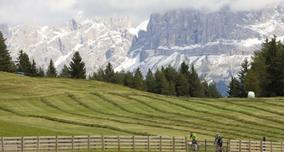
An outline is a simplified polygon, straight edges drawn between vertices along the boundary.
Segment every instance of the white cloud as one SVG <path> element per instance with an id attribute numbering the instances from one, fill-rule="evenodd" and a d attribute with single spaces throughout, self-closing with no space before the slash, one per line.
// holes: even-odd
<path id="1" fill-rule="evenodd" d="M 273 5 L 278 2 L 282 2 L 282 0 L 213 0 L 0 0 L 0 23 L 20 24 L 23 23 L 48 24 L 60 24 L 71 18 L 79 11 L 83 11 L 85 15 L 90 16 L 129 16 L 138 21 L 148 18 L 151 13 L 158 12 L 162 12 L 173 9 L 180 8 L 187 8 L 192 7 L 192 8 L 209 10 L 211 11 L 216 10 L 226 5 L 227 5 L 234 10 L 243 10 L 258 9 Z"/>
<path id="2" fill-rule="evenodd" d="M 25 23 L 40 24 L 54 24 L 58 22 L 61 22 L 69 18 L 75 13 L 72 7 L 76 4 L 76 0 L 0 0 L 0 22 L 2 23 L 17 24 Z"/>
<path id="3" fill-rule="evenodd" d="M 247 10 L 256 9 L 254 10 L 260 9 L 266 7 L 270 7 L 276 5 L 276 4 L 284 1 L 280 0 L 249 0 L 251 1 L 245 0 L 236 0 L 231 3 L 230 4 L 232 9 L 237 10 Z"/>
<path id="4" fill-rule="evenodd" d="M 79 9 L 84 10 L 85 14 L 91 16 L 98 15 L 102 16 L 125 15 L 131 16 L 131 17 L 140 21 L 144 20 L 149 17 L 150 13 L 161 13 L 170 10 L 180 8 L 189 8 L 189 7 L 197 9 L 202 9 L 210 11 L 214 11 L 219 9 L 224 6 L 227 5 L 234 10 L 250 10 L 254 9 L 254 10 L 263 8 L 272 5 L 277 5 L 275 4 L 283 1 L 281 0 L 82 0 L 77 2 L 75 8 Z"/>

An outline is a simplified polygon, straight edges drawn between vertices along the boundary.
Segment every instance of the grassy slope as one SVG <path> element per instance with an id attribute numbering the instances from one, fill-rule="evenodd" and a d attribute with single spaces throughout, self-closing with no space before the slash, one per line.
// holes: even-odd
<path id="1" fill-rule="evenodd" d="M 25 77 L 4 73 L 0 73 L 0 136 L 53 135 L 85 135 L 89 134 L 104 135 L 175 135 L 183 136 L 186 135 L 191 131 L 197 133 L 200 139 L 212 139 L 216 132 L 222 133 L 225 138 L 244 139 L 253 139 L 258 140 L 265 136 L 270 140 L 283 140 L 283 98 L 232 99 L 217 99 L 183 98 L 169 97 L 137 91 L 121 86 L 94 81 L 82 80 L 60 79 L 34 78 Z"/>

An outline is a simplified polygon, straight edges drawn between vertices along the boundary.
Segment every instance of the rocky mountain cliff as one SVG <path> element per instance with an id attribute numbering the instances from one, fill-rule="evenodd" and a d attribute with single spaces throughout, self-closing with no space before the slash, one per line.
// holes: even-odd
<path id="1" fill-rule="evenodd" d="M 12 55 L 13 59 L 16 60 L 18 55 L 19 50 L 23 50 L 25 52 L 38 63 L 38 65 L 44 68 L 47 68 L 50 59 L 53 59 L 58 70 L 62 68 L 64 64 L 68 64 L 70 61 L 74 52 L 79 51 L 82 57 L 85 62 L 88 73 L 92 72 L 108 62 L 112 62 L 114 65 L 118 65 L 126 59 L 128 51 L 130 47 L 133 35 L 127 30 L 132 27 L 132 22 L 129 17 L 115 18 L 95 18 L 91 19 L 83 18 L 80 12 L 75 18 L 70 20 L 66 26 L 50 26 L 28 25 L 20 25 L 8 27 L 4 25 L 0 26 L 4 34 L 7 38 L 7 43 Z"/>
<path id="2" fill-rule="evenodd" d="M 139 67 L 145 72 L 149 69 L 156 69 L 162 66 L 172 65 L 178 68 L 181 62 L 185 61 L 189 64 L 194 64 L 198 71 L 201 77 L 209 81 L 213 80 L 219 84 L 219 88 L 225 94 L 225 84 L 227 84 L 231 76 L 235 75 L 239 69 L 242 61 L 246 58 L 250 59 L 254 51 L 258 50 L 265 38 L 275 35 L 280 39 L 283 39 L 283 26 L 284 22 L 283 19 L 284 10 L 282 5 L 272 8 L 268 8 L 256 11 L 232 11 L 227 6 L 216 12 L 199 11 L 192 9 L 176 10 L 168 12 L 164 14 L 155 14 L 151 15 L 146 31 L 140 31 L 138 36 L 133 39 L 132 45 L 129 51 L 129 58 L 125 62 L 135 64 L 118 67 L 132 70 Z"/>
<path id="3" fill-rule="evenodd" d="M 149 20 L 142 22 L 136 29 L 132 25 L 132 21 L 127 17 L 105 19 L 107 18 L 92 18 L 94 19 L 83 18 L 80 13 L 65 26 L 52 26 L 22 25 L 12 26 L 0 25 L 0 29 L 7 38 L 7 43 L 12 55 L 13 59 L 16 60 L 19 50 L 23 49 L 26 52 L 41 66 L 46 68 L 50 59 L 54 60 L 56 67 L 60 70 L 64 64 L 68 63 L 75 51 L 79 51 L 85 61 L 88 73 L 95 71 L 101 66 L 104 66 L 107 62 L 111 62 L 117 71 L 122 70 L 127 70 L 131 71 L 138 67 L 141 68 L 144 74 L 150 69 L 155 70 L 163 66 L 171 65 L 177 68 L 184 60 L 189 64 L 194 64 L 201 77 L 209 81 L 215 81 L 219 86 L 219 90 L 224 93 L 230 77 L 236 74 L 240 67 L 241 62 L 247 57 L 249 60 L 254 51 L 258 49 L 265 38 L 275 34 L 278 38 L 283 40 L 284 11 L 283 4 L 272 8 L 266 8 L 262 10 L 250 11 L 232 11 L 230 8 L 226 7 L 214 12 L 209 12 L 201 10 L 189 9 L 174 10 L 163 14 L 152 14 Z"/>

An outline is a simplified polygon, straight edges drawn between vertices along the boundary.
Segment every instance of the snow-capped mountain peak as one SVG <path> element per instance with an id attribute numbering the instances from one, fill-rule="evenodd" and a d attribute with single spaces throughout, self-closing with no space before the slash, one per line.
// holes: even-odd
<path id="1" fill-rule="evenodd" d="M 272 8 L 266 8 L 262 10 L 246 11 L 235 11 L 225 8 L 215 12 L 204 12 L 200 10 L 190 9 L 185 9 L 169 11 L 164 14 L 152 14 L 149 20 L 144 21 L 136 27 L 132 27 L 133 23 L 129 17 L 123 17 L 103 18 L 99 17 L 87 18 L 80 12 L 64 26 L 54 26 L 20 25 L 14 26 L 0 25 L 0 29 L 4 34 L 13 59 L 16 60 L 19 50 L 23 50 L 43 68 L 47 68 L 50 59 L 53 59 L 58 70 L 62 68 L 64 64 L 69 63 L 74 52 L 79 51 L 86 65 L 87 73 L 89 74 L 106 65 L 107 62 L 111 62 L 116 70 L 132 71 L 139 67 L 145 75 L 149 68 L 154 71 L 163 66 L 171 65 L 178 68 L 183 61 L 189 64 L 194 64 L 200 76 L 209 81 L 215 81 L 219 86 L 221 91 L 225 93 L 225 84 L 227 84 L 230 77 L 236 74 L 240 67 L 241 62 L 246 58 L 250 59 L 253 52 L 259 49 L 262 42 L 265 38 L 276 35 L 278 39 L 283 39 L 284 10 L 282 5 Z"/>
<path id="2" fill-rule="evenodd" d="M 131 28 L 132 22 L 128 17 L 116 18 L 85 18 L 79 14 L 77 16 L 70 20 L 66 26 L 61 25 L 59 26 L 24 25 L 10 26 L 6 32 L 8 46 L 11 51 L 12 58 L 16 61 L 19 50 L 23 50 L 43 68 L 47 68 L 50 59 L 53 59 L 58 70 L 62 68 L 64 64 L 68 64 L 72 56 L 75 51 L 79 51 L 83 59 L 86 63 L 86 66 L 88 73 L 92 72 L 108 62 L 112 62 L 115 66 L 119 64 L 124 60 L 127 55 L 133 36 L 127 30 Z"/>
<path id="3" fill-rule="evenodd" d="M 133 70 L 138 67 L 145 73 L 150 69 L 154 70 L 163 66 L 171 65 L 178 68 L 181 62 L 185 61 L 189 64 L 194 64 L 201 77 L 209 81 L 213 80 L 221 86 L 220 89 L 225 93 L 225 86 L 228 82 L 231 76 L 235 75 L 239 70 L 241 62 L 246 58 L 251 59 L 252 53 L 260 48 L 262 41 L 271 36 L 276 35 L 278 39 L 284 39 L 283 28 L 284 22 L 283 18 L 284 10 L 277 6 L 274 8 L 266 8 L 261 10 L 247 11 L 232 11 L 228 7 L 215 12 L 204 12 L 199 10 L 191 9 L 174 10 L 163 14 L 152 14 L 148 24 L 148 30 L 139 32 L 138 36 L 134 38 L 129 53 L 129 58 L 122 63 L 134 63 L 131 65 L 128 65 L 126 70 Z M 140 62 L 129 62 L 135 59 Z"/>
<path id="4" fill-rule="evenodd" d="M 136 27 L 134 28 L 129 28 L 129 32 L 133 35 L 135 35 L 137 38 L 140 31 L 147 31 L 147 28 L 149 21 L 150 20 L 146 20 L 144 21 Z"/>

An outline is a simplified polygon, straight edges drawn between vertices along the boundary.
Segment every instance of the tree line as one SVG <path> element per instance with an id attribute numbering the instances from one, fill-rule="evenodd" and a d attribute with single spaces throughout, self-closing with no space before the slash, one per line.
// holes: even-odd
<path id="1" fill-rule="evenodd" d="M 184 61 L 178 70 L 176 70 L 170 66 L 159 69 L 154 73 L 149 69 L 145 78 L 138 67 L 134 72 L 115 72 L 111 64 L 109 62 L 105 68 L 105 69 L 100 68 L 98 71 L 93 73 L 89 78 L 90 79 L 119 84 L 133 88 L 159 94 L 180 96 L 201 97 L 220 97 L 220 95 L 216 88 L 215 83 L 208 83 L 205 81 L 200 79 L 193 65 L 190 68 Z M 257 96 L 267 97 L 278 96 L 284 96 L 284 45 L 274 37 L 270 40 L 266 39 L 262 45 L 261 50 L 254 53 L 251 64 L 246 58 L 241 65 L 241 69 L 236 77 L 232 77 L 229 86 L 229 97 L 246 97 L 248 91 L 254 91 Z M 75 52 L 71 61 L 68 66 L 64 65 L 60 73 L 57 73 L 53 60 L 51 59 L 48 67 L 45 72 L 40 66 L 39 68 L 34 60 L 30 61 L 29 57 L 25 52 L 20 51 L 16 62 L 13 62 L 6 45 L 5 40 L 1 32 L 0 33 L 0 71 L 21 73 L 28 76 L 41 77 L 61 77 L 81 79 L 86 79 L 86 69 L 79 52 Z"/>
<path id="2" fill-rule="evenodd" d="M 29 57 L 26 53 L 21 50 L 17 59 L 16 63 L 11 62 L 12 67 L 11 69 L 5 68 L 8 70 L 2 70 L 0 71 L 12 72 L 16 72 L 16 73 L 28 76 L 35 77 L 57 77 L 76 78 L 86 79 L 86 74 L 85 65 L 79 53 L 80 52 L 75 52 L 71 62 L 70 63 L 68 68 L 65 64 L 60 74 L 59 72 L 58 74 L 57 71 L 54 65 L 54 63 L 52 59 L 50 59 L 49 65 L 46 71 L 46 73 L 41 67 L 37 67 L 36 63 L 34 60 L 30 61 Z"/>
<path id="3" fill-rule="evenodd" d="M 220 95 L 216 88 L 214 83 L 209 84 L 205 81 L 200 80 L 196 71 L 193 65 L 189 69 L 189 66 L 184 62 L 183 62 L 178 72 L 173 67 L 169 66 L 165 68 L 158 69 L 154 74 L 150 69 L 145 78 L 143 76 L 139 68 L 135 70 L 135 73 L 120 71 L 122 72 L 115 72 L 111 64 L 109 62 L 105 69 L 100 68 L 97 72 L 94 72 L 92 76 L 88 77 L 91 79 L 124 85 L 132 88 L 165 95 L 187 96 L 196 97 L 220 97 Z M 62 77 L 71 78 L 86 79 L 86 74 L 85 63 L 83 62 L 79 52 L 75 52 L 69 66 L 64 65 L 60 73 L 58 74 L 55 67 L 52 59 L 50 59 L 50 62 L 46 72 L 41 67 L 37 67 L 35 60 L 30 61 L 29 57 L 24 51 L 20 51 L 17 61 L 14 63 L 11 58 L 3 37 L 2 33 L 0 31 L 0 71 L 21 73 L 28 76 L 39 77 Z"/>
<path id="4" fill-rule="evenodd" d="M 239 72 L 237 77 L 232 77 L 229 86 L 229 90 L 228 92 L 230 97 L 246 97 L 248 91 L 254 91 L 257 96 L 263 97 L 284 96 L 284 45 L 281 41 L 277 41 L 275 36 L 269 40 L 267 39 L 263 43 L 260 51 L 255 52 L 252 58 L 252 62 L 250 64 L 246 58 L 241 65 L 241 69 Z"/>
<path id="5" fill-rule="evenodd" d="M 217 90 L 214 83 L 208 83 L 205 81 L 200 79 L 193 65 L 190 68 L 184 61 L 178 70 L 176 70 L 170 66 L 160 68 L 162 69 L 157 69 L 154 74 L 151 70 L 148 70 L 147 74 L 144 78 L 140 69 L 141 68 L 137 68 L 134 72 L 126 72 L 122 71 L 118 72 L 115 72 L 111 63 L 108 63 L 105 69 L 101 68 L 96 72 L 95 72 L 88 78 L 90 79 L 107 82 L 119 84 L 130 87 L 136 89 L 164 95 L 184 96 L 199 97 L 219 97 L 221 96 Z"/>

